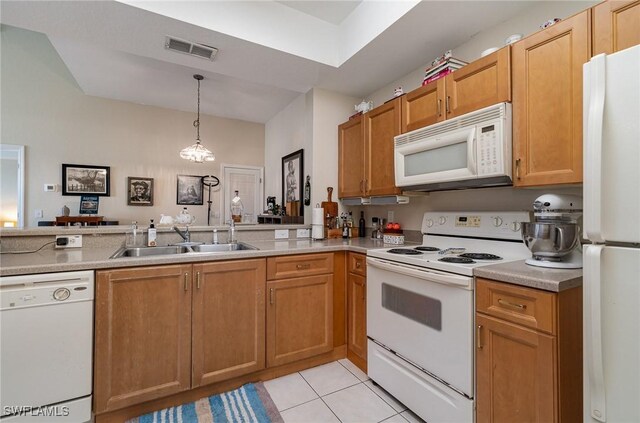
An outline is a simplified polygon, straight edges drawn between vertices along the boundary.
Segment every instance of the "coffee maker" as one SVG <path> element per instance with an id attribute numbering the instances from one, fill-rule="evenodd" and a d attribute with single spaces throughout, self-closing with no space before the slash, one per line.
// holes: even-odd
<path id="1" fill-rule="evenodd" d="M 532 257 L 526 260 L 526 264 L 541 267 L 564 269 L 573 269 L 582 268 L 582 255 L 580 243 L 580 227 L 582 216 L 582 198 L 578 196 L 566 195 L 544 194 L 536 199 L 533 204 L 534 222 L 522 222 L 522 239 L 532 253 Z"/>

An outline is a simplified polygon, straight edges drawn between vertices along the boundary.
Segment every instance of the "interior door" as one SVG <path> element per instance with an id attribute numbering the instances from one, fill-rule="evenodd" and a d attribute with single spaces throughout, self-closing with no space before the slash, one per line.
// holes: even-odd
<path id="1" fill-rule="evenodd" d="M 222 211 L 221 216 L 225 217 L 222 223 L 228 222 L 231 218 L 231 201 L 235 196 L 234 192 L 238 190 L 243 206 L 243 210 L 242 223 L 257 223 L 257 216 L 267 207 L 264 203 L 264 168 L 238 165 L 227 165 L 223 164 L 221 167 L 223 171 L 223 198 L 221 202 Z"/>

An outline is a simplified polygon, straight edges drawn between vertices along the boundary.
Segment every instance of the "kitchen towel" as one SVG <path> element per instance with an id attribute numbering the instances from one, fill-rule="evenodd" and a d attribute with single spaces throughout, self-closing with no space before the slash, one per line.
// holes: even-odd
<path id="1" fill-rule="evenodd" d="M 282 422 L 283 420 L 262 382 L 254 384 L 247 384 L 235 390 L 201 399 L 194 402 L 164 409 L 137 417 L 126 422 L 129 423 L 180 422 L 198 423 L 205 422 L 226 422 L 230 423 L 253 422 L 257 423 Z"/>

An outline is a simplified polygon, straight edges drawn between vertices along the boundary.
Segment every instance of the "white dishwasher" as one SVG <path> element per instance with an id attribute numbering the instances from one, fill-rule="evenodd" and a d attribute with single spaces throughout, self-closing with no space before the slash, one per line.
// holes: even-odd
<path id="1" fill-rule="evenodd" d="M 92 271 L 4 277 L 0 279 L 0 383 L 1 422 L 86 422 L 91 420 L 94 276 Z"/>

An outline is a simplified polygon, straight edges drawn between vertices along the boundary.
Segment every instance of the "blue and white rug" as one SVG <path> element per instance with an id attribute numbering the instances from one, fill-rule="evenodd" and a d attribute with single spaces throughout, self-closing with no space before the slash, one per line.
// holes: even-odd
<path id="1" fill-rule="evenodd" d="M 254 384 L 247 384 L 235 390 L 201 399 L 194 402 L 164 409 L 129 420 L 127 423 L 232 423 L 254 423 L 283 422 L 282 418 L 268 393 L 261 382 Z"/>

